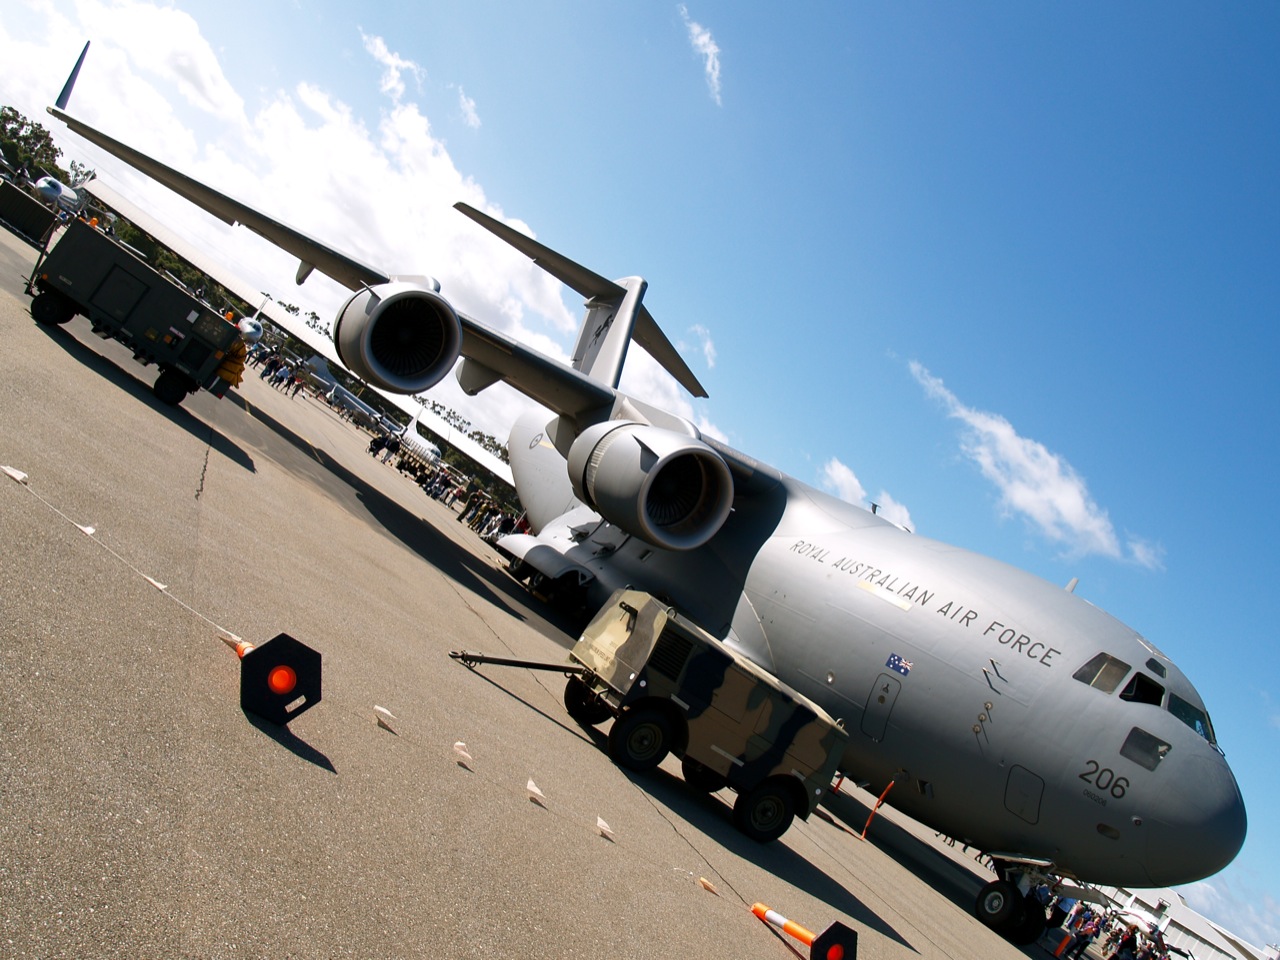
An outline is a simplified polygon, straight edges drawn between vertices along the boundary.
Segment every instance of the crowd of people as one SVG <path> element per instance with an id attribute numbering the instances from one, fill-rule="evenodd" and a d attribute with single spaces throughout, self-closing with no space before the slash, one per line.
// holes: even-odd
<path id="1" fill-rule="evenodd" d="M 417 483 L 427 495 L 451 508 L 460 501 L 461 505 L 457 520 L 466 524 L 485 540 L 491 542 L 511 532 L 528 528 L 523 515 L 517 515 L 487 495 L 475 479 L 461 479 L 454 475 L 441 463 L 428 464 L 406 453 L 400 438 L 394 434 L 383 433 L 371 438 L 367 452 L 384 463 L 393 464 Z M 276 347 L 268 347 L 260 342 L 250 350 L 247 360 L 248 366 L 261 367 L 260 378 L 287 395 L 296 396 L 303 388 L 305 377 L 300 364 L 291 364 Z"/>
<path id="2" fill-rule="evenodd" d="M 394 465 L 418 484 L 428 496 L 451 508 L 460 503 L 457 522 L 465 523 L 483 539 L 491 543 L 508 533 L 524 531 L 528 526 L 522 514 L 518 516 L 485 493 L 475 478 L 464 480 L 454 475 L 441 463 L 425 463 L 412 456 L 400 455 Z M 393 434 L 376 436 L 369 442 L 368 453 L 385 463 L 389 463 L 403 451 L 400 439 Z"/>
<path id="3" fill-rule="evenodd" d="M 260 342 L 250 351 L 247 362 L 249 366 L 256 367 L 261 366 L 260 379 L 267 381 L 269 385 L 291 397 L 296 397 L 303 387 L 305 378 L 300 365 L 290 364 L 277 349 L 267 347 Z"/>
<path id="4" fill-rule="evenodd" d="M 1169 950 L 1158 927 L 1154 926 L 1147 927 L 1119 915 L 1109 916 L 1097 906 L 1080 903 L 1064 926 L 1075 938 L 1062 956 L 1075 959 L 1083 957 L 1091 944 L 1101 940 L 1099 948 L 1103 957 L 1109 960 L 1169 960 Z"/>
<path id="5" fill-rule="evenodd" d="M 1053 897 L 1048 885 L 1042 885 L 1034 891 L 1036 898 L 1051 910 L 1049 926 L 1061 928 L 1071 935 L 1071 941 L 1059 955 L 1066 960 L 1082 960 L 1091 946 L 1097 944 L 1096 951 L 1106 960 L 1170 960 L 1169 950 L 1158 927 L 1139 924 L 1130 915 L 1109 913 L 1097 904 Z"/>

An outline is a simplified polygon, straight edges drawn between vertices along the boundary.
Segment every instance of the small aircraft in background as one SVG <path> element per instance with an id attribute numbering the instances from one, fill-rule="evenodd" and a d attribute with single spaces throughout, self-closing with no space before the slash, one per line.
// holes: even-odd
<path id="1" fill-rule="evenodd" d="M 339 407 L 349 412 L 354 417 L 383 432 L 399 434 L 405 428 L 388 418 L 339 383 L 328 366 L 327 360 L 319 356 L 314 356 L 302 363 L 303 372 L 324 385 L 323 396 L 330 406 Z"/>
<path id="2" fill-rule="evenodd" d="M 63 183 L 55 177 L 46 174 L 33 182 L 32 187 L 46 202 L 73 215 L 78 214 L 84 207 L 88 200 L 88 194 Z"/>

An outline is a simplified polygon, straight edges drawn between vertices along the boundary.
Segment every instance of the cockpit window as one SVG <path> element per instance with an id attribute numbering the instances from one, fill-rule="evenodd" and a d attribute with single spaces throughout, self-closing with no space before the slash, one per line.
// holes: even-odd
<path id="1" fill-rule="evenodd" d="M 1216 743 L 1215 736 L 1208 716 L 1201 710 L 1175 694 L 1171 694 L 1168 708 L 1171 713 L 1210 743 Z"/>
<path id="2" fill-rule="evenodd" d="M 1141 672 L 1135 674 L 1119 695 L 1121 699 L 1132 702 L 1143 703 L 1159 706 L 1162 702 L 1165 688 Z"/>
<path id="3" fill-rule="evenodd" d="M 1167 678 L 1167 671 L 1163 664 L 1154 658 L 1146 660 L 1146 667 L 1156 675 L 1162 678 Z"/>
<path id="4" fill-rule="evenodd" d="M 1107 694 L 1113 693 L 1121 681 L 1129 672 L 1131 666 L 1106 653 L 1099 653 L 1075 672 L 1074 678 Z"/>
<path id="5" fill-rule="evenodd" d="M 1149 770 L 1155 770 L 1171 749 L 1171 745 L 1136 726 L 1130 732 L 1120 751 L 1122 756 L 1139 764 Z"/>

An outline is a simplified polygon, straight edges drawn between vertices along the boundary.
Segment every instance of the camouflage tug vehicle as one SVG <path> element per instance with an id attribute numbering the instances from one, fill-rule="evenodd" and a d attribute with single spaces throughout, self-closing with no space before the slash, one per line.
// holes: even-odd
<path id="1" fill-rule="evenodd" d="M 569 656 L 582 670 L 569 678 L 564 697 L 567 710 L 577 722 L 591 726 L 615 717 L 608 739 L 609 754 L 616 764 L 638 773 L 656 768 L 669 752 L 681 759 L 685 781 L 695 788 L 711 793 L 727 786 L 738 792 L 732 815 L 737 828 L 759 843 L 777 839 L 788 829 L 796 815 L 807 819 L 830 785 L 848 739 L 844 729 L 816 704 L 738 654 L 647 592 L 620 589 L 590 622 Z"/>

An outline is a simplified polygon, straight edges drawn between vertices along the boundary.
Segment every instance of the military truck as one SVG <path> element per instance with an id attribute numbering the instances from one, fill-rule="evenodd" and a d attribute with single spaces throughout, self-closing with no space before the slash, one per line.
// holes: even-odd
<path id="1" fill-rule="evenodd" d="M 244 366 L 245 347 L 238 326 L 218 314 L 171 279 L 155 270 L 133 251 L 83 220 L 72 220 L 61 235 L 55 233 L 38 260 L 27 285 L 33 319 L 44 325 L 60 325 L 81 313 L 89 319 L 93 332 L 103 338 L 115 338 L 133 350 L 134 359 L 145 365 L 155 364 L 161 369 L 152 391 L 160 401 L 173 405 L 202 388 L 222 397 L 230 386 L 238 383 Z"/>
<path id="2" fill-rule="evenodd" d="M 764 843 L 783 835 L 796 815 L 807 818 L 829 788 L 848 739 L 844 729 L 821 708 L 727 646 L 651 594 L 634 590 L 618 590 L 592 620 L 570 653 L 570 660 L 582 669 L 570 676 L 564 697 L 566 709 L 580 724 L 593 725 L 615 717 L 608 739 L 609 755 L 620 766 L 640 773 L 655 768 L 669 752 L 680 758 L 685 779 L 694 788 L 709 792 L 728 786 L 738 793 L 733 810 L 734 825 L 751 838 Z"/>
<path id="3" fill-rule="evenodd" d="M 39 245 L 57 219 L 55 212 L 12 182 L 4 181 L 0 185 L 0 224 L 34 245 Z"/>

